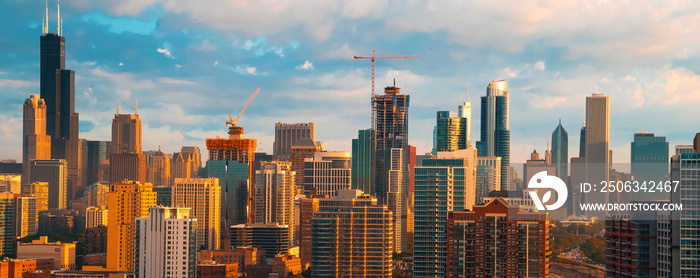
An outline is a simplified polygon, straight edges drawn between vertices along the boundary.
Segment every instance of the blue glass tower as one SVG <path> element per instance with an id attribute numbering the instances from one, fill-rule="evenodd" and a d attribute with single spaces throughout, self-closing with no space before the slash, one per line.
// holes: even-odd
<path id="1" fill-rule="evenodd" d="M 665 137 L 657 136 L 653 133 L 642 132 L 634 134 L 634 140 L 631 144 L 631 173 L 634 179 L 640 182 L 647 181 L 652 181 L 656 182 L 668 180 L 669 172 L 669 145 Z M 665 199 L 669 198 L 665 194 L 661 193 L 660 194 L 643 196 L 649 199 Z"/>
<path id="2" fill-rule="evenodd" d="M 364 192 L 374 192 L 374 185 L 373 187 L 375 165 L 374 162 L 374 149 L 375 143 L 373 137 L 373 130 L 368 129 L 366 130 L 359 130 L 357 139 L 352 139 L 351 173 L 351 188 L 361 190 Z"/>
<path id="3" fill-rule="evenodd" d="M 240 162 L 233 160 L 208 160 L 206 165 L 208 177 L 214 178 L 218 178 L 222 193 L 221 197 L 222 201 L 222 205 L 221 210 L 223 219 L 225 223 L 223 227 L 229 227 L 232 225 L 243 224 L 247 223 L 248 219 L 247 202 L 249 194 L 248 190 L 249 186 L 248 182 L 249 164 Z"/>
<path id="4" fill-rule="evenodd" d="M 510 145 L 509 114 L 509 94 L 506 80 L 490 81 L 487 90 L 487 95 L 481 97 L 481 113 L 480 140 L 476 144 L 479 157 L 501 157 L 501 188 L 506 190 L 510 181 Z"/>

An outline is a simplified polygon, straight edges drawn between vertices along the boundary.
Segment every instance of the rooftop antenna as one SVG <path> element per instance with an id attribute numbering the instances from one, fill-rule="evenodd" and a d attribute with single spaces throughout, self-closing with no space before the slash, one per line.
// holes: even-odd
<path id="1" fill-rule="evenodd" d="M 396 85 L 395 78 L 393 78 L 393 82 L 395 88 Z"/>
<path id="2" fill-rule="evenodd" d="M 467 82 L 467 100 L 465 101 L 469 102 L 469 85 Z"/>
<path id="3" fill-rule="evenodd" d="M 545 150 L 549 151 L 550 147 L 550 141 L 549 134 L 549 130 L 547 130 L 547 149 Z"/>
<path id="4" fill-rule="evenodd" d="M 42 33 L 44 34 L 48 34 L 48 0 L 46 0 L 45 3 L 45 17 L 43 21 L 42 29 Z"/>
<path id="5" fill-rule="evenodd" d="M 117 99 L 117 116 L 119 113 L 119 99 Z"/>
<path id="6" fill-rule="evenodd" d="M 60 4 L 59 0 L 57 0 L 57 25 L 58 23 L 57 30 L 57 34 L 60 36 L 62 36 L 62 27 L 61 25 L 62 21 L 60 15 Z"/>
<path id="7" fill-rule="evenodd" d="M 136 98 L 135 103 L 135 115 L 138 115 L 138 101 Z"/>

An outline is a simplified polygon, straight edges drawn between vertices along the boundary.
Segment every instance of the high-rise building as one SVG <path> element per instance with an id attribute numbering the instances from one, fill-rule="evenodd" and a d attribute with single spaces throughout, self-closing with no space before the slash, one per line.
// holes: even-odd
<path id="1" fill-rule="evenodd" d="M 460 114 L 448 111 L 437 111 L 436 138 L 436 152 L 445 151 L 454 151 L 467 148 L 471 145 L 470 132 L 470 121 L 471 107 L 470 104 L 468 110 L 465 105 L 460 105 Z"/>
<path id="2" fill-rule="evenodd" d="M 20 195 L 16 194 L 14 198 L 14 235 L 13 237 L 17 239 L 37 234 L 38 230 L 38 223 L 37 200 L 36 196 Z"/>
<path id="3" fill-rule="evenodd" d="M 48 33 L 48 27 L 44 28 L 44 35 L 40 37 L 40 96 L 46 104 L 46 134 L 51 137 L 51 159 L 65 159 L 67 163 L 67 184 L 68 192 L 77 192 L 76 188 L 82 186 L 81 177 L 82 170 L 80 141 L 78 137 L 79 131 L 79 115 L 75 112 L 74 93 L 74 71 L 65 69 L 65 39 L 62 35 L 60 25 L 56 33 Z"/>
<path id="4" fill-rule="evenodd" d="M 107 207 L 108 203 L 107 196 L 109 192 L 109 184 L 105 182 L 98 182 L 91 185 L 87 187 L 83 197 L 87 201 L 86 204 L 87 206 L 100 207 Z"/>
<path id="5" fill-rule="evenodd" d="M 307 189 L 304 186 L 304 177 L 305 159 L 314 157 L 314 153 L 322 151 L 322 147 L 320 143 L 316 142 L 309 138 L 300 138 L 292 145 L 290 158 L 288 161 L 292 163 L 290 169 L 296 173 L 295 178 L 295 183 L 296 187 L 295 192 L 298 193 L 304 191 L 304 193 L 308 193 Z"/>
<path id="6" fill-rule="evenodd" d="M 376 198 L 357 190 L 344 190 L 329 199 L 319 199 L 319 209 L 314 215 L 312 222 L 311 268 L 313 277 L 391 277 L 393 269 L 392 253 L 394 250 L 393 215 L 386 205 L 380 205 Z"/>
<path id="7" fill-rule="evenodd" d="M 403 173 L 408 173 L 408 139 L 409 95 L 400 93 L 400 88 L 391 86 L 385 88 L 383 95 L 377 95 L 374 102 L 376 114 L 375 121 L 375 161 L 376 165 L 375 170 L 375 191 L 366 193 L 377 197 L 379 204 L 387 204 L 387 199 L 389 175 L 389 171 L 391 160 L 391 149 L 397 148 L 403 150 Z M 402 192 L 408 192 L 408 184 L 409 176 L 404 174 L 402 184 Z M 407 197 L 402 195 L 406 199 L 401 203 L 406 204 Z"/>
<path id="8" fill-rule="evenodd" d="M 279 122 L 275 124 L 275 140 L 273 143 L 273 159 L 281 161 L 291 161 L 291 148 L 300 138 L 310 138 L 314 143 L 316 140 L 316 127 L 314 123 L 304 123 L 288 124 Z"/>
<path id="9" fill-rule="evenodd" d="M 388 181 L 387 205 L 389 210 L 395 215 L 393 223 L 394 231 L 394 252 L 401 253 L 407 250 L 406 240 L 407 230 L 406 232 L 405 219 L 399 217 L 406 214 L 404 211 L 407 207 L 403 200 L 404 200 L 403 195 L 405 194 L 402 190 L 405 172 L 403 171 L 404 167 L 403 149 L 395 148 L 391 149 L 390 165 L 388 171 L 389 178 Z"/>
<path id="10" fill-rule="evenodd" d="M 241 247 L 253 247 L 265 252 L 266 258 L 273 258 L 278 254 L 287 254 L 291 245 L 291 240 L 292 236 L 290 233 L 291 229 L 288 225 L 284 225 L 273 223 L 267 224 L 244 224 L 234 225 L 230 227 L 230 240 L 231 248 L 234 249 Z"/>
<path id="11" fill-rule="evenodd" d="M 700 200 L 697 193 L 697 186 L 700 182 L 700 168 L 696 167 L 700 164 L 700 153 L 695 151 L 692 146 L 680 146 L 676 145 L 676 153 L 671 159 L 671 165 L 670 180 L 679 182 L 677 190 L 671 192 L 670 201 L 674 204 L 682 204 L 682 210 L 659 212 L 657 227 L 658 248 L 657 273 L 658 277 L 700 277 L 700 261 L 693 255 L 697 247 L 692 243 L 700 241 L 700 235 L 696 232 L 700 221 L 700 209 L 696 205 Z"/>
<path id="12" fill-rule="evenodd" d="M 447 224 L 447 256 L 446 277 L 549 277 L 549 262 L 551 253 L 550 249 L 549 216 L 546 212 L 525 212 L 522 207 L 510 206 L 504 199 L 497 198 L 486 204 L 474 206 L 473 211 L 454 211 L 449 213 Z M 434 265 L 443 261 L 435 260 Z"/>
<path id="13" fill-rule="evenodd" d="M 586 127 L 585 122 L 584 122 L 581 128 L 580 133 L 580 138 L 579 153 L 579 157 L 584 158 L 586 153 Z"/>
<path id="14" fill-rule="evenodd" d="M 192 171 L 194 162 L 193 156 L 188 153 L 179 152 L 173 154 L 171 170 L 171 176 L 173 180 L 179 178 L 186 178 L 184 179 L 194 178 Z"/>
<path id="15" fill-rule="evenodd" d="M 190 177 L 193 178 L 197 178 L 202 165 L 201 159 L 201 155 L 199 147 L 193 146 L 183 146 L 181 149 L 181 153 L 190 155 L 191 162 Z"/>
<path id="16" fill-rule="evenodd" d="M 14 231 L 13 227 L 15 214 L 14 213 L 14 194 L 10 193 L 0 193 L 0 257 L 6 257 L 11 256 L 14 252 Z"/>
<path id="17" fill-rule="evenodd" d="M 39 98 L 39 95 L 30 95 L 30 98 L 25 101 L 23 108 L 23 164 L 22 182 L 25 183 L 30 180 L 29 170 L 30 161 L 37 159 L 42 160 L 51 159 L 51 139 L 46 130 L 47 108 L 45 101 Z"/>
<path id="18" fill-rule="evenodd" d="M 500 168 L 501 157 L 478 157 L 477 160 L 475 189 L 475 198 L 477 201 L 488 196 L 490 192 L 502 190 L 501 185 L 500 173 L 501 167 Z"/>
<path id="19" fill-rule="evenodd" d="M 171 160 L 170 156 L 164 153 L 159 149 L 157 152 L 151 155 L 147 155 L 146 176 L 146 182 L 152 183 L 155 186 L 171 186 Z"/>
<path id="20" fill-rule="evenodd" d="M 138 154 L 142 154 L 142 126 L 140 117 L 136 109 L 135 114 L 119 114 L 119 110 L 112 121 L 112 127 L 111 154 L 120 154 L 125 153 Z"/>
<path id="21" fill-rule="evenodd" d="M 198 249 L 203 246 L 205 250 L 211 250 L 220 249 L 221 235 L 221 214 L 220 210 L 221 198 L 221 189 L 219 185 L 219 180 L 215 178 L 196 178 L 194 179 L 176 179 L 172 189 L 172 206 L 192 208 L 190 215 L 197 220 L 197 245 Z"/>
<path id="22" fill-rule="evenodd" d="M 49 186 L 48 182 L 33 182 L 28 185 L 23 186 L 22 190 L 22 194 L 28 195 L 29 196 L 33 196 L 37 198 L 36 206 L 37 214 L 42 211 L 45 211 L 49 209 Z"/>
<path id="23" fill-rule="evenodd" d="M 145 183 L 147 174 L 146 171 L 146 156 L 139 153 L 120 153 L 116 154 L 112 154 L 110 160 L 110 182 L 114 183 L 126 180 L 135 181 Z"/>
<path id="24" fill-rule="evenodd" d="M 471 210 L 475 203 L 475 187 L 477 155 L 477 150 L 472 148 L 453 152 L 439 152 L 436 159 L 422 159 L 422 165 L 415 168 L 416 181 L 415 190 L 414 251 L 414 258 L 413 273 L 414 277 L 446 277 L 446 271 L 447 238 L 446 229 L 448 217 L 448 212 L 453 211 Z"/>
<path id="25" fill-rule="evenodd" d="M 481 97 L 481 128 L 480 140 L 476 144 L 476 148 L 480 157 L 501 157 L 501 188 L 507 188 L 511 180 L 510 169 L 510 141 L 509 118 L 509 94 L 506 80 L 490 81 L 487 89 L 486 96 Z"/>
<path id="26" fill-rule="evenodd" d="M 657 222 L 654 215 L 640 216 L 638 212 L 633 212 L 632 215 L 618 215 L 608 216 L 605 221 L 605 257 L 606 277 L 657 277 L 657 259 L 658 255 L 657 238 Z M 642 213 L 649 214 L 649 212 L 643 212 Z"/>
<path id="27" fill-rule="evenodd" d="M 609 181 L 610 159 L 609 137 L 610 131 L 610 98 L 601 94 L 594 94 L 591 96 L 586 97 L 586 145 L 585 149 L 586 167 L 586 177 L 587 181 Z M 586 203 L 608 203 L 606 193 L 597 192 L 590 192 L 586 194 Z M 604 219 L 604 214 L 600 212 L 593 215 Z"/>
<path id="28" fill-rule="evenodd" d="M 108 231 L 107 254 L 107 269 L 119 271 L 132 271 L 134 267 L 134 222 L 137 217 L 148 217 L 149 208 L 155 206 L 156 193 L 152 191 L 152 185 L 148 183 L 141 183 L 133 181 L 114 182 L 110 186 L 110 192 L 108 196 Z"/>
<path id="29" fill-rule="evenodd" d="M 669 176 L 669 144 L 664 137 L 654 135 L 654 133 L 641 132 L 634 134 L 634 140 L 631 144 L 631 173 L 635 181 L 643 182 L 644 181 L 667 181 Z M 668 195 L 661 192 L 651 194 L 647 192 L 644 197 L 650 200 L 655 200 L 668 199 Z"/>
<path id="30" fill-rule="evenodd" d="M 363 191 L 369 193 L 375 192 L 374 183 L 375 178 L 374 173 L 376 169 L 374 153 L 375 143 L 373 130 L 368 129 L 366 130 L 358 130 L 358 139 L 352 139 L 352 148 L 351 165 L 352 169 L 351 174 L 351 188 Z"/>
<path id="31" fill-rule="evenodd" d="M 304 166 L 301 170 L 304 174 L 303 186 L 304 192 L 311 192 L 314 188 L 317 195 L 326 195 L 330 196 L 334 195 L 337 190 L 345 190 L 350 189 L 351 179 L 351 168 L 350 153 L 341 151 L 333 151 L 331 152 L 320 152 L 314 153 L 313 157 L 304 159 Z M 299 172 L 295 171 L 298 177 Z"/>
<path id="32" fill-rule="evenodd" d="M 21 175 L 0 175 L 0 192 L 9 192 L 18 194 L 21 193 L 22 189 L 22 183 L 27 181 L 23 181 Z"/>
<path id="33" fill-rule="evenodd" d="M 568 134 L 562 125 L 560 120 L 558 125 L 553 131 L 551 141 L 552 141 L 551 164 L 556 167 L 556 175 L 567 184 L 568 192 L 572 192 L 568 195 L 566 204 L 567 214 L 569 215 L 573 214 L 574 208 L 573 195 L 574 189 L 572 185 L 569 181 L 569 172 L 568 139 Z"/>
<path id="34" fill-rule="evenodd" d="M 207 176 L 219 179 L 222 192 L 222 220 L 223 229 L 227 230 L 231 225 L 247 223 L 252 220 L 253 213 L 252 200 L 253 202 L 252 186 L 254 178 L 254 157 L 257 146 L 257 140 L 253 139 L 247 139 L 241 138 L 244 132 L 243 127 L 237 126 L 230 126 L 228 133 L 230 138 L 222 138 L 206 139 L 207 149 L 209 152 L 209 158 L 207 162 Z"/>
<path id="35" fill-rule="evenodd" d="M 315 214 L 319 209 L 319 198 L 308 197 L 300 199 L 300 222 L 297 228 L 299 236 L 300 256 L 302 267 L 305 270 L 311 264 L 312 248 L 312 220 Z"/>
<path id="36" fill-rule="evenodd" d="M 156 204 L 159 206 L 171 207 L 172 205 L 172 186 L 161 186 L 159 187 L 154 187 L 153 190 L 156 194 Z"/>
<path id="37" fill-rule="evenodd" d="M 148 209 L 147 217 L 141 217 L 135 218 L 134 231 L 134 277 L 141 278 L 184 278 L 195 277 L 196 270 L 197 240 L 197 227 L 199 220 L 190 214 L 190 208 L 152 207 Z"/>
<path id="38" fill-rule="evenodd" d="M 416 151 L 416 147 L 414 146 L 409 145 L 409 191 L 406 193 L 409 194 L 409 197 L 413 195 L 414 191 L 415 181 L 415 175 L 414 171 L 417 161 Z M 413 198 L 408 198 L 411 199 Z"/>
<path id="39" fill-rule="evenodd" d="M 272 162 L 262 162 L 261 169 L 256 171 L 255 188 L 255 223 L 260 224 L 277 223 L 289 227 L 290 241 L 293 234 L 294 224 L 294 207 L 295 187 L 294 180 L 295 172 L 291 170 L 291 162 L 274 161 Z"/>
<path id="40" fill-rule="evenodd" d="M 85 217 L 86 229 L 94 228 L 101 226 L 108 226 L 108 210 L 104 207 L 87 207 L 86 210 Z"/>
<path id="41" fill-rule="evenodd" d="M 111 145 L 110 141 L 87 141 L 86 160 L 84 165 L 86 174 L 83 180 L 86 187 L 97 182 L 105 181 L 102 175 L 100 175 L 100 165 L 106 160 L 110 159 L 111 149 Z"/>
<path id="42" fill-rule="evenodd" d="M 39 182 L 48 182 L 48 209 L 64 209 L 67 205 L 67 162 L 62 159 L 52 159 L 50 160 L 35 160 L 30 162 L 30 183 Z"/>

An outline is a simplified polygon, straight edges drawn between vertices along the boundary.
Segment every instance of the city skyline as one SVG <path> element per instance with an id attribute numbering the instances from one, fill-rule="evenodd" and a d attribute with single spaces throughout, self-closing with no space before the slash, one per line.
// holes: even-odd
<path id="1" fill-rule="evenodd" d="M 611 99 L 611 141 L 615 162 L 627 162 L 634 133 L 646 130 L 668 138 L 671 149 L 692 133 L 688 128 L 693 105 L 700 101 L 698 69 L 692 62 L 699 55 L 684 47 L 692 44 L 675 25 L 693 22 L 698 7 L 677 6 L 663 8 L 612 5 L 612 9 L 633 9 L 638 14 L 655 14 L 654 21 L 644 24 L 624 17 L 620 22 L 636 26 L 662 26 L 626 33 L 628 29 L 604 30 L 610 20 L 594 14 L 595 6 L 580 10 L 570 24 L 549 29 L 544 26 L 564 19 L 551 13 L 556 9 L 578 9 L 574 4 L 539 7 L 529 20 L 514 9 L 502 9 L 506 26 L 494 25 L 488 33 L 477 29 L 456 30 L 451 24 L 472 22 L 468 15 L 426 23 L 422 20 L 413 23 L 397 17 L 396 22 L 379 19 L 389 9 L 403 11 L 407 17 L 427 8 L 420 3 L 402 5 L 379 3 L 385 8 L 365 9 L 371 5 L 317 7 L 319 18 L 312 20 L 293 15 L 300 7 L 272 7 L 256 4 L 246 7 L 223 6 L 222 10 L 233 9 L 232 19 L 241 12 L 259 16 L 274 13 L 307 31 L 299 34 L 275 19 L 261 26 L 236 23 L 228 27 L 215 20 L 193 21 L 216 11 L 135 1 L 128 5 L 65 3 L 62 11 L 64 35 L 66 39 L 66 67 L 75 70 L 76 111 L 81 117 L 81 138 L 92 140 L 109 140 L 112 117 L 119 99 L 122 112 L 131 113 L 136 99 L 141 99 L 141 116 L 144 122 L 144 150 L 155 150 L 162 144 L 164 152 L 173 153 L 183 145 L 204 148 L 205 138 L 227 135 L 223 124 L 227 113 L 238 113 L 255 86 L 264 85 L 261 93 L 241 119 L 248 138 L 257 138 L 261 149 L 271 154 L 275 122 L 315 122 L 318 126 L 318 138 L 330 150 L 349 151 L 357 130 L 369 128 L 370 67 L 368 63 L 352 60 L 352 55 L 362 55 L 375 49 L 391 53 L 420 55 L 418 59 L 377 61 L 377 87 L 382 88 L 397 78 L 398 86 L 414 99 L 411 114 L 409 144 L 418 146 L 418 154 L 430 151 L 435 111 L 450 109 L 465 101 L 467 83 L 471 89 L 470 102 L 478 101 L 490 80 L 508 79 L 511 99 L 512 131 L 511 161 L 524 162 L 532 148 L 544 150 L 546 139 L 543 135 L 560 117 L 566 130 L 576 130 L 585 117 L 585 97 L 599 90 Z M 17 12 L 0 19 L 10 30 L 0 65 L 0 152 L 4 158 L 21 159 L 21 106 L 28 94 L 39 94 L 39 51 L 37 42 L 44 6 L 39 3 L 0 3 L 0 8 Z M 560 36 L 568 27 L 579 31 L 575 34 L 601 37 L 591 42 Z M 55 6 L 49 5 L 49 32 L 55 32 Z M 658 28 L 674 30 L 678 35 L 669 41 Z M 644 42 L 650 38 L 667 41 L 655 48 Z M 660 114 L 678 118 L 671 126 L 664 121 Z M 428 10 L 420 19 L 428 19 L 440 13 Z M 552 119 L 539 117 L 532 110 L 545 111 Z M 115 49 L 114 40 L 134 47 Z M 533 30 L 509 29 L 522 23 Z M 475 19 L 487 24 L 496 24 L 480 15 Z M 673 17 L 673 11 L 688 11 L 686 15 Z M 577 146 L 570 143 L 569 153 L 577 153 Z M 332 23 L 325 31 L 320 28 L 326 20 Z M 472 3 L 474 13 L 485 7 Z M 480 121 L 479 111 L 475 109 L 473 121 Z M 499 33 L 513 37 L 511 41 L 504 41 Z M 431 97 L 436 91 L 442 93 L 440 98 Z M 433 7 L 439 11 L 450 7 Z"/>

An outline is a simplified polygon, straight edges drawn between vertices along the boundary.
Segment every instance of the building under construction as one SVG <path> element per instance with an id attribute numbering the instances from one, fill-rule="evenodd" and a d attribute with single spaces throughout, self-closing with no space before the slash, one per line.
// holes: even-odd
<path id="1" fill-rule="evenodd" d="M 237 117 L 227 121 L 229 138 L 220 138 L 206 139 L 207 150 L 209 151 L 209 158 L 206 165 L 208 176 L 218 178 L 221 189 L 222 230 L 228 230 L 230 226 L 247 223 L 254 218 L 252 209 L 254 202 L 252 193 L 254 168 L 254 153 L 257 147 L 257 139 L 243 139 L 244 128 L 237 125 L 237 121 L 260 89 L 259 88 Z M 224 248 L 228 247 L 228 240 L 224 239 Z"/>

